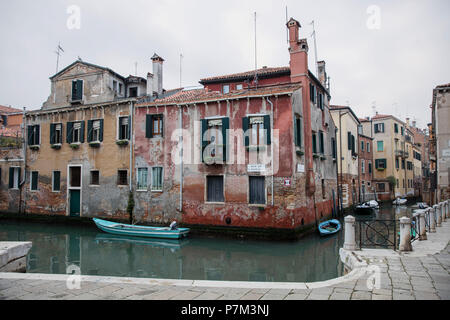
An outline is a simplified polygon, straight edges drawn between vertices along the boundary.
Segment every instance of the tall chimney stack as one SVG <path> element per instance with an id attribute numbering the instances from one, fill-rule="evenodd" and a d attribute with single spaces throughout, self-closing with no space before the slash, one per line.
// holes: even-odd
<path id="1" fill-rule="evenodd" d="M 292 18 L 288 21 L 287 26 L 289 30 L 289 45 L 291 78 L 291 82 L 300 82 L 302 76 L 306 76 L 308 73 L 308 45 L 306 39 L 299 39 L 299 29 L 301 26 L 299 22 Z"/>
<path id="2" fill-rule="evenodd" d="M 326 88 L 327 76 L 325 65 L 325 61 L 319 61 L 318 64 L 318 72 L 319 72 L 318 76 L 319 80 L 324 87 Z"/>
<path id="3" fill-rule="evenodd" d="M 152 73 L 148 72 L 147 77 L 147 95 L 151 97 L 152 95 L 153 97 L 153 81 L 154 77 Z"/>
<path id="4" fill-rule="evenodd" d="M 155 53 L 151 59 L 152 59 L 153 63 L 153 92 L 155 92 L 158 96 L 162 95 L 163 89 L 163 65 L 164 59 L 159 56 Z"/>

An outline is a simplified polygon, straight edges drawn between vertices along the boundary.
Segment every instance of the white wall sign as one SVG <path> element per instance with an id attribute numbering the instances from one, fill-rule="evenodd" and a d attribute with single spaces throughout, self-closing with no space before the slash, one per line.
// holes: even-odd
<path id="1" fill-rule="evenodd" d="M 298 164 L 297 167 L 297 172 L 303 173 L 305 172 L 304 165 L 302 164 Z"/>
<path id="2" fill-rule="evenodd" d="M 248 164 L 247 170 L 249 171 L 247 172 L 264 172 L 265 170 L 265 165 L 263 164 Z"/>
<path id="3" fill-rule="evenodd" d="M 291 186 L 291 179 L 284 179 L 284 185 L 287 186 Z"/>
<path id="4" fill-rule="evenodd" d="M 450 149 L 444 149 L 446 150 L 442 150 L 442 156 L 445 157 L 450 157 Z"/>

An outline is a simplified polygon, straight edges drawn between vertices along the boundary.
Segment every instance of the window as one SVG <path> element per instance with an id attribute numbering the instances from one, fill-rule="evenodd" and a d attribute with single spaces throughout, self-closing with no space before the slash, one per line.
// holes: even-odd
<path id="1" fill-rule="evenodd" d="M 236 86 L 236 90 L 243 90 L 243 84 L 237 84 Z"/>
<path id="2" fill-rule="evenodd" d="M 405 160 L 403 159 L 401 163 L 402 165 L 402 169 L 405 169 Z"/>
<path id="3" fill-rule="evenodd" d="M 118 136 L 119 140 L 129 140 L 130 134 L 130 126 L 129 128 L 130 117 L 128 116 L 124 117 L 119 117 L 119 129 Z"/>
<path id="4" fill-rule="evenodd" d="M 96 120 L 88 120 L 88 142 L 102 142 L 103 140 L 103 119 L 100 119 Z"/>
<path id="5" fill-rule="evenodd" d="M 92 170 L 90 173 L 90 185 L 100 185 L 99 180 L 99 171 L 97 170 Z"/>
<path id="6" fill-rule="evenodd" d="M 320 154 L 324 155 L 324 139 L 323 132 L 321 131 L 319 131 L 319 148 Z"/>
<path id="7" fill-rule="evenodd" d="M 223 176 L 208 176 L 207 179 L 207 202 L 224 202 L 224 180 Z"/>
<path id="8" fill-rule="evenodd" d="M 399 169 L 399 159 L 396 159 L 396 169 Z"/>
<path id="9" fill-rule="evenodd" d="M 316 95 L 317 93 L 316 88 L 311 82 L 310 84 L 310 100 L 314 103 L 316 103 Z"/>
<path id="10" fill-rule="evenodd" d="M 153 167 L 152 170 L 152 191 L 163 191 L 163 168 L 161 167 Z"/>
<path id="11" fill-rule="evenodd" d="M 364 151 L 364 145 L 365 145 L 364 141 L 361 141 L 361 151 Z"/>
<path id="12" fill-rule="evenodd" d="M 129 97 L 137 97 L 138 95 L 138 88 L 136 87 L 132 87 L 130 88 L 129 89 Z"/>
<path id="13" fill-rule="evenodd" d="M 385 192 L 385 183 L 377 183 L 377 191 L 380 192 Z"/>
<path id="14" fill-rule="evenodd" d="M 81 187 L 81 167 L 70 167 L 69 175 L 70 181 L 70 187 Z"/>
<path id="15" fill-rule="evenodd" d="M 243 127 L 245 143 L 246 147 L 251 146 L 256 146 L 271 145 L 271 136 L 270 115 L 262 115 L 260 116 L 252 116 L 243 118 Z"/>
<path id="16" fill-rule="evenodd" d="M 117 185 L 119 185 L 123 186 L 128 185 L 128 171 L 126 170 L 118 170 L 118 176 Z"/>
<path id="17" fill-rule="evenodd" d="M 266 202 L 265 187 L 265 177 L 254 176 L 250 176 L 249 179 L 249 203 L 252 204 L 265 204 Z"/>
<path id="18" fill-rule="evenodd" d="M 21 172 L 20 167 L 10 167 L 9 170 L 9 188 L 12 189 L 18 189 L 21 175 Z"/>
<path id="19" fill-rule="evenodd" d="M 30 190 L 33 191 L 37 191 L 38 189 L 38 172 L 36 171 L 32 171 L 31 174 Z"/>
<path id="20" fill-rule="evenodd" d="M 318 93 L 318 106 L 322 111 L 323 109 L 323 95 L 322 93 Z"/>
<path id="21" fill-rule="evenodd" d="M 302 132 L 301 134 L 302 128 L 302 120 L 300 116 L 298 115 L 295 116 L 294 128 L 295 132 L 294 131 L 295 139 L 295 145 L 299 147 L 301 147 L 302 141 Z"/>
<path id="22" fill-rule="evenodd" d="M 384 133 L 384 123 L 379 123 L 374 125 L 374 129 L 375 133 Z"/>
<path id="23" fill-rule="evenodd" d="M 117 86 L 118 84 L 116 80 L 113 80 L 113 91 L 115 92 L 119 91 L 118 90 Z"/>
<path id="24" fill-rule="evenodd" d="M 382 141 L 377 141 L 377 151 L 380 152 L 384 151 L 384 142 Z"/>
<path id="25" fill-rule="evenodd" d="M 59 192 L 60 190 L 60 171 L 53 171 L 52 178 L 52 191 L 55 192 Z"/>
<path id="26" fill-rule="evenodd" d="M 331 138 L 332 151 L 332 155 L 333 159 L 336 159 L 337 157 L 336 139 L 335 138 Z"/>
<path id="27" fill-rule="evenodd" d="M 163 137 L 163 115 L 155 115 L 147 114 L 146 117 L 146 138 L 161 137 Z"/>
<path id="28" fill-rule="evenodd" d="M 368 164 L 368 173 L 371 174 L 372 174 L 372 163 L 369 159 Z"/>
<path id="29" fill-rule="evenodd" d="M 68 122 L 67 125 L 67 142 L 70 143 L 83 143 L 84 141 L 84 128 L 85 126 L 84 121 L 80 121 L 82 122 Z"/>
<path id="30" fill-rule="evenodd" d="M 83 81 L 81 80 L 76 80 L 72 81 L 72 101 L 75 102 L 81 101 L 83 96 Z"/>
<path id="31" fill-rule="evenodd" d="M 137 177 L 137 190 L 143 191 L 147 191 L 148 185 L 148 169 L 146 168 L 138 168 Z"/>
<path id="32" fill-rule="evenodd" d="M 403 137 L 404 133 L 404 128 L 402 125 L 401 130 L 401 134 Z"/>
<path id="33" fill-rule="evenodd" d="M 50 124 L 50 144 L 54 145 L 57 144 L 62 144 L 62 124 L 60 123 L 56 124 Z"/>
<path id="34" fill-rule="evenodd" d="M 28 145 L 31 146 L 36 146 L 40 144 L 40 125 L 31 125 L 29 126 L 28 127 Z"/>
<path id="35" fill-rule="evenodd" d="M 119 83 L 119 94 L 121 94 L 122 96 L 123 84 L 121 83 Z"/>
<path id="36" fill-rule="evenodd" d="M 367 146 L 367 152 L 370 153 L 370 144 L 368 141 Z"/>
<path id="37" fill-rule="evenodd" d="M 361 163 L 361 173 L 364 174 L 365 172 L 365 162 L 362 158 Z"/>
<path id="38" fill-rule="evenodd" d="M 398 124 L 395 123 L 394 126 L 394 132 L 397 133 L 398 133 Z"/>
<path id="39" fill-rule="evenodd" d="M 317 134 L 314 132 L 312 132 L 312 148 L 313 154 L 316 154 L 317 152 L 317 136 L 316 138 Z"/>
<path id="40" fill-rule="evenodd" d="M 375 165 L 376 169 L 381 170 L 382 170 L 386 169 L 387 165 L 386 163 L 386 159 L 376 159 L 375 161 Z"/>
<path id="41" fill-rule="evenodd" d="M 226 84 L 228 85 L 223 85 L 222 89 L 222 93 L 225 94 L 229 93 L 230 91 L 230 85 Z"/>

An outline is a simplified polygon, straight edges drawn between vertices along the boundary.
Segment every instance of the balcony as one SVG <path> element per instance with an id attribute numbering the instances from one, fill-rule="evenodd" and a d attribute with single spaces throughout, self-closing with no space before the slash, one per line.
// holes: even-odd
<path id="1" fill-rule="evenodd" d="M 409 157 L 409 152 L 401 150 L 395 150 L 395 155 L 396 157 L 407 158 Z"/>

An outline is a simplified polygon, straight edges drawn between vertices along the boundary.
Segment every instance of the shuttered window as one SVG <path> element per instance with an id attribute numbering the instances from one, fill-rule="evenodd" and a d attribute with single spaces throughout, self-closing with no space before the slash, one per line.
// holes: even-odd
<path id="1" fill-rule="evenodd" d="M 147 191 L 148 185 L 148 169 L 146 168 L 138 168 L 137 181 L 137 190 L 142 191 Z"/>
<path id="2" fill-rule="evenodd" d="M 21 171 L 19 167 L 10 167 L 9 170 L 9 188 L 12 189 L 18 189 L 19 187 L 19 183 L 21 175 Z"/>
<path id="3" fill-rule="evenodd" d="M 224 202 L 224 180 L 223 176 L 208 176 L 207 179 L 207 202 Z"/>
<path id="4" fill-rule="evenodd" d="M 337 158 L 336 145 L 336 140 L 335 138 L 331 138 L 332 150 L 332 155 L 333 159 L 336 159 Z"/>
<path id="5" fill-rule="evenodd" d="M 301 132 L 302 128 L 301 117 L 297 115 L 296 114 L 294 125 L 295 144 L 296 146 L 301 147 L 302 141 L 302 136 Z"/>
<path id="6" fill-rule="evenodd" d="M 321 154 L 324 154 L 324 136 L 322 131 L 319 131 L 319 150 Z"/>
<path id="7" fill-rule="evenodd" d="M 202 125 L 202 159 L 204 163 L 211 164 L 215 163 L 220 164 L 225 163 L 227 159 L 228 146 L 229 136 L 228 138 L 229 122 L 229 118 L 223 118 L 219 119 L 202 119 L 201 123 Z"/>
<path id="8" fill-rule="evenodd" d="M 376 169 L 380 169 L 381 170 L 386 169 L 387 165 L 386 163 L 387 163 L 386 159 L 376 159 L 375 161 L 375 165 Z"/>
<path id="9" fill-rule="evenodd" d="M 50 124 L 50 144 L 54 145 L 55 144 L 62 144 L 62 124 L 60 123 L 56 123 L 54 124 Z"/>
<path id="10" fill-rule="evenodd" d="M 53 171 L 52 184 L 52 191 L 55 192 L 59 192 L 60 190 L 60 171 Z"/>
<path id="11" fill-rule="evenodd" d="M 150 114 L 146 115 L 146 138 L 163 137 L 163 115 L 148 115 Z"/>
<path id="12" fill-rule="evenodd" d="M 130 127 L 131 117 L 127 116 L 128 117 L 120 117 L 119 120 L 119 128 L 118 136 L 119 140 L 129 140 L 130 138 Z"/>
<path id="13" fill-rule="evenodd" d="M 31 191 L 37 191 L 38 189 L 38 173 L 37 171 L 33 171 L 32 173 L 31 171 Z"/>
<path id="14" fill-rule="evenodd" d="M 67 125 L 67 132 L 66 139 L 67 143 L 83 143 L 84 141 L 84 131 L 85 125 L 84 121 L 78 121 L 76 122 L 68 122 Z"/>
<path id="15" fill-rule="evenodd" d="M 315 132 L 313 132 L 312 135 L 312 149 L 314 154 L 318 153 L 317 152 L 317 136 Z"/>
<path id="16" fill-rule="evenodd" d="M 40 125 L 31 125 L 29 126 L 28 127 L 28 145 L 31 146 L 36 146 L 40 144 Z"/>
<path id="17" fill-rule="evenodd" d="M 81 80 L 76 80 L 72 81 L 72 101 L 80 101 L 82 100 L 83 92 L 83 81 Z"/>
<path id="18" fill-rule="evenodd" d="M 266 204 L 265 187 L 265 177 L 260 177 L 250 176 L 249 179 L 249 203 L 252 204 Z"/>

